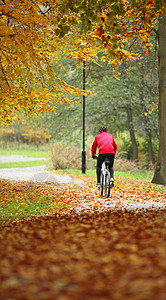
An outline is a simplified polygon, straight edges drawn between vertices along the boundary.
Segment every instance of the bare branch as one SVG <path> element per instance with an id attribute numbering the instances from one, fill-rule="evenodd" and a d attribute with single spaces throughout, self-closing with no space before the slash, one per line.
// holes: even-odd
<path id="1" fill-rule="evenodd" d="M 2 73 L 4 77 L 6 83 L 10 89 L 11 91 L 11 88 L 7 78 L 5 74 L 5 71 L 1 62 Z"/>

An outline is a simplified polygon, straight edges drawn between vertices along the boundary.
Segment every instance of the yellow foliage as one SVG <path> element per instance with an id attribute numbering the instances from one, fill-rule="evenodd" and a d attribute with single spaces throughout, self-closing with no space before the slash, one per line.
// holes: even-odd
<path id="1" fill-rule="evenodd" d="M 68 97 L 62 96 L 64 93 L 79 94 L 83 94 L 83 91 L 70 86 L 60 79 L 54 72 L 53 66 L 56 62 L 59 67 L 61 67 L 59 60 L 61 53 L 65 53 L 69 57 L 74 57 L 79 65 L 84 60 L 89 60 L 95 62 L 98 60 L 97 53 L 99 51 L 103 53 L 101 60 L 105 61 L 110 56 L 109 63 L 114 64 L 123 59 L 139 59 L 139 56 L 123 48 L 128 42 L 129 38 L 141 36 L 143 46 L 147 52 L 151 50 L 152 45 L 148 40 L 149 33 L 156 21 L 154 1 L 149 1 L 147 6 L 146 1 L 137 1 L 135 8 L 135 1 L 119 0 L 114 2 L 101 0 L 97 1 L 89 1 L 49 0 L 45 2 L 41 0 L 36 1 L 26 0 L 7 0 L 0 3 L 0 99 L 0 124 L 8 124 L 12 123 L 14 119 L 19 119 L 22 112 L 30 116 L 34 113 L 38 114 L 46 110 L 51 110 L 55 109 L 55 102 L 59 101 L 68 102 Z M 162 9 L 164 1 L 157 8 Z M 144 26 L 139 26 L 141 21 Z M 125 25 L 131 23 L 130 27 Z"/>
<path id="2" fill-rule="evenodd" d="M 23 141 L 29 144 L 44 144 L 50 140 L 51 136 L 52 135 L 48 134 L 46 130 L 32 129 L 34 128 L 27 127 L 29 128 L 25 128 L 24 132 L 22 132 Z"/>
<path id="3" fill-rule="evenodd" d="M 51 104 L 59 101 L 68 102 L 68 98 L 63 96 L 61 93 L 82 94 L 82 91 L 68 85 L 63 81 L 54 73 L 53 66 L 56 62 L 60 66 L 58 60 L 62 52 L 67 53 L 72 51 L 72 47 L 69 47 L 69 43 L 74 44 L 73 33 L 69 32 L 68 39 L 61 40 L 54 32 L 58 22 L 57 20 L 58 14 L 55 8 L 62 1 L 48 1 L 48 6 L 43 6 L 43 1 L 38 1 L 33 3 L 29 0 L 16 0 L 12 2 L 12 10 L 11 7 L 11 1 L 6 1 L 0 4 L 0 25 L 1 29 L 0 34 L 0 119 L 0 125 L 12 124 L 14 119 L 19 119 L 22 112 L 31 116 L 32 112 L 38 114 L 46 110 L 54 110 L 56 106 Z M 74 39 L 77 39 L 76 34 Z"/>
<path id="4" fill-rule="evenodd" d="M 44 144 L 50 140 L 51 136 L 47 131 L 48 130 L 36 129 L 35 129 L 29 126 L 25 126 L 18 130 L 17 128 L 13 127 L 12 128 L 8 127 L 0 128 L 0 136 L 2 140 L 7 142 L 16 140 L 20 142 L 21 141 L 24 143 L 30 144 L 34 144 L 36 145 L 40 144 Z"/>

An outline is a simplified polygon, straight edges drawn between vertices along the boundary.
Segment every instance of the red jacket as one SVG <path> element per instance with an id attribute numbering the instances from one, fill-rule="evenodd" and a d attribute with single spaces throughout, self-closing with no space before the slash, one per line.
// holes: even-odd
<path id="1" fill-rule="evenodd" d="M 92 157 L 96 155 L 96 152 L 97 146 L 99 150 L 99 154 L 103 154 L 108 153 L 116 154 L 117 146 L 112 135 L 106 132 L 102 132 L 96 136 L 94 141 L 92 145 L 91 152 L 92 150 Z"/>

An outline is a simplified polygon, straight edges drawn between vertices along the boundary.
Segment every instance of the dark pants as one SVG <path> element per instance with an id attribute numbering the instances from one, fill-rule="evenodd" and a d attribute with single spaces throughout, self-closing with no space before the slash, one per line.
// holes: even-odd
<path id="1" fill-rule="evenodd" d="M 110 161 L 109 165 L 108 165 L 111 179 L 112 178 L 114 178 L 114 168 L 113 170 L 114 159 L 115 155 L 114 154 L 110 154 L 110 153 L 108 154 L 99 154 L 97 161 L 97 170 L 96 168 L 97 176 L 97 183 L 100 183 L 101 172 L 101 168 L 102 164 L 104 161 L 106 157 L 108 157 Z"/>

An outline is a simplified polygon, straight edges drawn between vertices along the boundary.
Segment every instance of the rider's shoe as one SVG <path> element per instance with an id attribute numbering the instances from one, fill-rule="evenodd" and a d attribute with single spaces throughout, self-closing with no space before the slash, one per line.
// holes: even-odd
<path id="1" fill-rule="evenodd" d="M 101 185 L 101 183 L 97 183 L 96 186 L 98 189 Z"/>
<path id="2" fill-rule="evenodd" d="M 110 186 L 113 187 L 114 187 L 114 179 L 112 177 L 110 181 Z"/>

